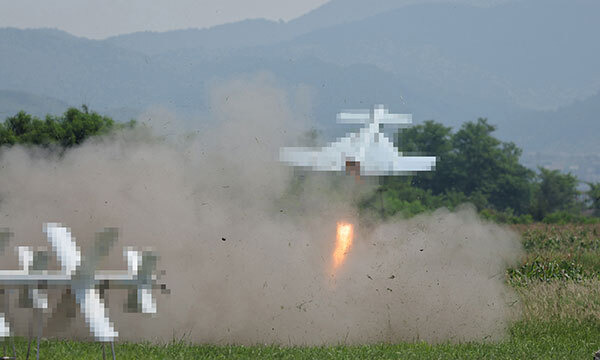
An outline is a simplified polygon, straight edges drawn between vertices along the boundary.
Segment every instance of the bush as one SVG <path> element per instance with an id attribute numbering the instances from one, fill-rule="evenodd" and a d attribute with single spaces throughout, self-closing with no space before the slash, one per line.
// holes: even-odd
<path id="1" fill-rule="evenodd" d="M 567 280 L 580 281 L 586 278 L 594 278 L 595 274 L 590 273 L 584 270 L 582 265 L 576 263 L 576 262 L 565 259 L 557 260 L 551 260 L 543 259 L 538 257 L 526 263 L 515 269 L 507 269 L 508 281 L 515 285 L 525 285 L 532 281 L 541 281 L 546 282 L 554 280 Z"/>
<path id="2" fill-rule="evenodd" d="M 558 211 L 547 215 L 543 218 L 542 222 L 549 224 L 565 224 L 570 223 L 587 224 L 591 224 L 600 223 L 600 218 L 573 214 L 569 212 L 563 211 Z"/>
<path id="3" fill-rule="evenodd" d="M 522 214 L 518 216 L 514 215 L 512 209 L 508 208 L 507 210 L 501 212 L 488 208 L 480 211 L 480 216 L 485 219 L 491 221 L 499 223 L 512 224 L 531 224 L 534 220 L 531 214 Z"/>
<path id="4" fill-rule="evenodd" d="M 11 146 L 16 144 L 33 145 L 45 147 L 59 147 L 63 149 L 79 145 L 91 136 L 107 134 L 114 130 L 136 127 L 135 120 L 126 123 L 115 123 L 110 117 L 102 116 L 95 112 L 89 112 L 87 107 L 83 105 L 82 110 L 74 108 L 68 108 L 62 116 L 55 116 L 47 115 L 43 120 L 22 111 L 13 116 L 6 118 L 5 122 L 0 124 L 0 145 Z"/>

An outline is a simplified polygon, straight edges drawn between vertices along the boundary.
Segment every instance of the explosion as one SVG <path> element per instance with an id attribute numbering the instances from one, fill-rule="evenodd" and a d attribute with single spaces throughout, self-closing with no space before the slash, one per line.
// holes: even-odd
<path id="1" fill-rule="evenodd" d="M 353 239 L 353 226 L 351 223 L 339 222 L 337 224 L 336 245 L 333 254 L 333 264 L 334 270 L 338 268 L 344 261 L 348 252 L 349 252 Z"/>

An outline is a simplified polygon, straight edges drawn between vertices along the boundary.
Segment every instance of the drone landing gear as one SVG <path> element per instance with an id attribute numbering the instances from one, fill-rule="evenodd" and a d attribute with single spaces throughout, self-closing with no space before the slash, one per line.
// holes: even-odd
<path id="1" fill-rule="evenodd" d="M 116 360 L 116 355 L 114 347 L 114 342 L 110 342 L 111 346 L 112 359 L 115 360 Z M 106 360 L 106 356 L 105 347 L 106 343 L 104 341 L 102 344 L 102 356 L 103 360 Z"/>
<path id="2" fill-rule="evenodd" d="M 41 309 L 34 309 L 34 321 L 32 322 L 37 322 L 36 341 L 36 360 L 40 360 L 40 343 L 42 332 L 42 313 Z M 6 342 L 5 340 L 4 352 L 5 356 L 3 356 L 0 360 L 17 360 L 14 342 L 12 340 L 13 357 L 6 356 Z M 29 360 L 31 352 L 31 344 L 33 341 L 33 337 L 29 336 L 28 345 L 26 356 L 26 360 Z M 110 342 L 111 347 L 112 359 L 116 360 L 116 355 L 114 346 L 114 342 Z M 102 342 L 102 359 L 106 360 L 105 342 Z"/>
<path id="3" fill-rule="evenodd" d="M 4 350 L 3 355 L 1 359 L 4 360 L 11 360 L 16 359 L 16 351 L 15 347 L 14 340 L 11 336 L 10 340 L 12 348 L 12 353 L 13 353 L 12 357 L 9 355 L 7 355 L 7 345 L 8 339 L 4 337 Z M 5 318 L 8 319 L 9 317 L 9 290 L 7 289 L 2 289 L 1 291 L 3 292 L 4 296 L 4 310 Z"/>
<path id="4" fill-rule="evenodd" d="M 37 322 L 36 341 L 36 360 L 39 360 L 39 356 L 40 352 L 39 348 L 42 331 L 42 313 L 41 309 L 34 309 L 34 318 L 32 324 L 33 326 L 33 322 Z M 26 356 L 26 360 L 29 360 L 31 347 L 32 339 L 31 335 L 30 336 L 28 342 L 28 346 Z"/>
<path id="5" fill-rule="evenodd" d="M 3 360 L 15 360 L 16 358 L 16 351 L 14 341 L 14 339 L 10 338 L 10 341 L 12 346 L 12 350 L 13 356 L 7 355 L 7 344 L 8 340 L 5 339 L 4 342 L 4 351 L 3 355 L 0 359 Z"/>

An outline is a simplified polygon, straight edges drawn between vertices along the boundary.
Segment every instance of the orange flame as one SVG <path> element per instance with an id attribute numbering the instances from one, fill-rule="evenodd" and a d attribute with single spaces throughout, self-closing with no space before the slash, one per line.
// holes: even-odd
<path id="1" fill-rule="evenodd" d="M 333 253 L 333 266 L 336 270 L 344 261 L 346 256 L 349 251 L 352 244 L 353 238 L 353 225 L 349 223 L 339 222 L 337 224 L 337 229 L 336 242 L 335 249 Z"/>

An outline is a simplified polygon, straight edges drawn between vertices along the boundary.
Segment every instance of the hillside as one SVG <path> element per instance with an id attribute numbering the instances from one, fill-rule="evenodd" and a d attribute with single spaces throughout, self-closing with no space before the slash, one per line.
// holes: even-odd
<path id="1" fill-rule="evenodd" d="M 339 109 L 368 107 L 374 103 L 386 103 L 393 111 L 413 113 L 416 123 L 431 118 L 455 128 L 482 115 L 498 126 L 500 138 L 515 141 L 528 152 L 551 152 L 559 148 L 582 154 L 597 151 L 597 143 L 591 137 L 597 125 L 600 72 L 594 60 L 600 57 L 600 43 L 594 38 L 600 31 L 600 22 L 594 20 L 600 10 L 600 2 L 588 0 L 560 1 L 556 0 L 506 1 L 493 6 L 474 6 L 467 1 L 420 3 L 379 0 L 368 6 L 357 0 L 335 0 L 299 18 L 286 23 L 263 20 L 248 20 L 207 29 L 193 29 L 162 33 L 136 33 L 99 41 L 76 37 L 60 31 L 45 29 L 30 30 L 0 29 L 0 90 L 40 96 L 11 103 L 6 94 L 2 113 L 9 114 L 19 105 L 32 112 L 56 112 L 61 104 L 86 104 L 98 111 L 128 117 L 142 112 L 150 106 L 163 106 L 187 118 L 208 113 L 207 94 L 213 83 L 264 71 L 273 74 L 279 85 L 292 95 L 299 86 L 309 86 L 313 95 L 314 112 L 308 116 L 331 137 L 339 131 L 334 124 L 334 115 Z M 52 97 L 57 103 L 48 102 L 44 97 Z"/>
<path id="2" fill-rule="evenodd" d="M 65 111 L 65 110 L 69 105 L 63 101 L 47 96 L 41 96 L 23 92 L 4 90 L 0 90 L 0 119 L 3 120 L 7 117 L 15 114 L 22 110 L 26 110 L 30 114 L 40 117 L 44 117 L 47 113 L 54 114 L 59 114 Z"/>

